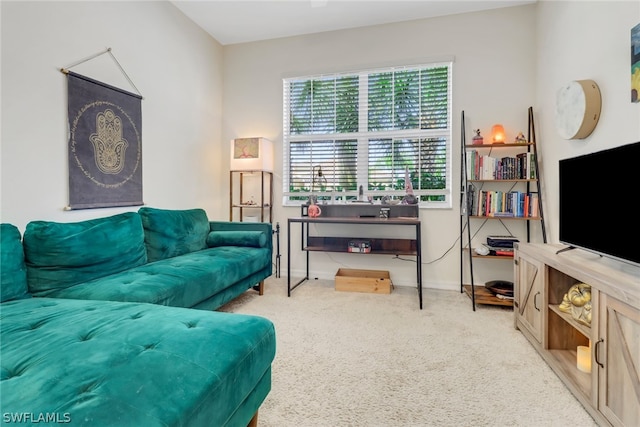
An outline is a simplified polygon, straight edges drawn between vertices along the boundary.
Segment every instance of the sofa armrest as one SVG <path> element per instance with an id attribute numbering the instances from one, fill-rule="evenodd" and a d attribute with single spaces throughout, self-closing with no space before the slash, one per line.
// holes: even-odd
<path id="1" fill-rule="evenodd" d="M 268 248 L 271 250 L 273 249 L 272 228 L 272 224 L 268 223 L 233 222 L 225 221 L 210 221 L 210 232 L 228 232 L 251 231 L 257 231 L 264 232 L 267 237 L 267 242 L 264 247 Z"/>

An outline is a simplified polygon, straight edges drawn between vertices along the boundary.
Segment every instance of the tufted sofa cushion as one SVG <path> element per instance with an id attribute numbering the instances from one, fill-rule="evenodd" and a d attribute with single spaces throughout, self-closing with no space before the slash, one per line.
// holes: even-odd
<path id="1" fill-rule="evenodd" d="M 149 304 L 36 298 L 2 303 L 2 317 L 0 388 L 3 414 L 39 413 L 54 414 L 74 425 L 115 426 L 219 426 L 246 425 L 270 390 L 272 361 L 275 355 L 275 329 L 270 321 L 262 317 L 159 306 Z"/>
<path id="2" fill-rule="evenodd" d="M 142 219 L 144 230 L 148 261 L 151 262 L 178 256 L 207 248 L 206 241 L 210 228 L 206 212 L 201 209 L 177 210 L 169 210 L 146 207 L 142 207 L 138 211 Z"/>
<path id="3" fill-rule="evenodd" d="M 28 297 L 28 292 L 26 270 L 20 232 L 13 224 L 4 223 L 0 225 L 0 250 L 1 254 L 0 261 L 1 284 L 0 295 L 1 302 Z"/>
<path id="4" fill-rule="evenodd" d="M 213 296 L 219 294 L 236 283 L 241 283 L 271 263 L 271 251 L 265 248 L 239 247 L 224 247 L 212 248 L 139 266 L 120 273 L 100 278 L 49 293 L 48 297 L 63 298 L 139 302 L 184 307 L 192 307 Z M 245 283 L 245 290 L 257 282 Z"/>
<path id="5" fill-rule="evenodd" d="M 97 278 L 124 271 L 143 264 L 147 261 L 141 217 L 136 212 L 128 212 L 107 217 L 72 223 L 63 223 L 44 221 L 33 221 L 26 225 L 23 241 L 29 290 L 36 296 L 45 296 L 48 292 L 58 289 L 65 288 Z"/>

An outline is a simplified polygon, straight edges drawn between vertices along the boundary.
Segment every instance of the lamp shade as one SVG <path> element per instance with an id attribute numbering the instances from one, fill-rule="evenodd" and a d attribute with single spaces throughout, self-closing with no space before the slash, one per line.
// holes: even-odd
<path id="1" fill-rule="evenodd" d="M 273 146 L 270 140 L 259 137 L 254 137 L 250 138 L 236 138 L 231 141 L 231 147 L 230 170 L 236 170 L 243 171 L 252 170 L 273 171 Z"/>
<path id="2" fill-rule="evenodd" d="M 492 127 L 491 135 L 492 133 L 492 143 L 504 143 L 506 138 L 504 128 L 501 124 L 497 124 Z"/>

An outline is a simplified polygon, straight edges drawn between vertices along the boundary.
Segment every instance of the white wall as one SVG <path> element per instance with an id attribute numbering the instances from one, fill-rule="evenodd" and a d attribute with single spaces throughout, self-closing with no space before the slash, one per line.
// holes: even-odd
<path id="1" fill-rule="evenodd" d="M 275 219 L 282 227 L 283 271 L 286 276 L 286 218 L 299 215 L 299 208 L 282 207 L 282 77 L 351 70 L 368 67 L 422 63 L 447 57 L 454 57 L 453 128 L 453 210 L 422 210 L 423 232 L 423 286 L 459 289 L 460 253 L 457 241 L 459 234 L 459 175 L 460 114 L 464 110 L 470 139 L 471 129 L 480 128 L 484 135 L 489 135 L 491 126 L 498 121 L 505 125 L 511 137 L 527 128 L 527 108 L 535 102 L 536 29 L 535 6 L 526 6 L 401 23 L 234 45 L 224 46 L 224 117 L 222 131 L 223 139 L 264 135 L 275 143 L 276 173 Z M 415 264 L 383 256 L 312 253 L 311 277 L 332 278 L 339 267 L 389 270 L 394 283 L 401 285 L 415 285 Z M 304 254 L 298 250 L 298 227 L 292 234 L 292 275 L 302 277 L 304 268 Z M 504 261 L 495 273 L 496 264 L 484 273 L 486 280 L 513 276 L 511 263 Z M 504 235 L 504 230 L 492 225 L 484 228 Z M 228 157 L 228 147 L 224 147 L 223 157 Z"/>
<path id="2" fill-rule="evenodd" d="M 543 1 L 538 4 L 537 97 L 543 184 L 545 188 L 545 212 L 551 241 L 558 242 L 558 160 L 639 141 L 640 141 L 640 103 L 630 103 L 630 29 L 640 23 L 640 1 L 611 1 L 571 2 Z M 593 79 L 598 84 L 602 97 L 602 108 L 599 121 L 593 133 L 584 140 L 562 140 L 555 131 L 554 111 L 556 91 L 571 80 Z M 584 217 L 585 221 L 598 221 L 597 214 L 595 218 Z M 605 209 L 616 209 L 616 206 L 604 205 Z"/>
<path id="3" fill-rule="evenodd" d="M 138 208 L 97 209 L 74 211 L 62 211 L 68 203 L 68 190 L 66 77 L 59 70 L 111 47 L 113 54 L 142 95 L 143 199 L 148 206 L 168 208 L 204 207 L 211 218 L 224 218 L 227 210 L 228 191 L 223 190 L 227 182 L 220 182 L 220 131 L 222 99 L 222 46 L 167 2 L 13 2 L 1 1 L 2 42 L 1 221 L 14 223 L 22 231 L 28 221 L 40 219 L 67 222 L 108 215 Z M 111 57 L 106 54 L 70 70 L 135 92 Z"/>

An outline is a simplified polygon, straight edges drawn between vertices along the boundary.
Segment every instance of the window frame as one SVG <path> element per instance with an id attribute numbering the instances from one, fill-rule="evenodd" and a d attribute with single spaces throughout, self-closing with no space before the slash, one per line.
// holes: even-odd
<path id="1" fill-rule="evenodd" d="M 439 196 L 445 199 L 440 201 L 428 200 L 420 200 L 419 208 L 438 209 L 452 209 L 453 190 L 452 163 L 453 142 L 452 138 L 453 60 L 441 60 L 437 62 L 428 62 L 416 65 L 407 65 L 364 69 L 351 72 L 333 73 L 283 78 L 283 195 L 282 202 L 283 206 L 299 206 L 305 203 L 311 195 L 332 199 L 328 203 L 335 203 L 339 199 L 349 198 L 354 201 L 358 196 L 358 190 L 336 192 L 328 191 L 318 191 L 312 187 L 310 191 L 291 192 L 290 187 L 291 147 L 293 143 L 318 141 L 355 140 L 357 145 L 356 172 L 357 187 L 362 185 L 366 196 L 373 196 L 378 199 L 385 195 L 400 198 L 406 194 L 405 189 L 385 190 L 368 190 L 369 184 L 368 168 L 369 162 L 369 140 L 391 139 L 416 139 L 421 140 L 438 138 L 444 140 L 445 147 L 444 174 L 444 188 L 432 190 L 413 189 L 415 196 Z M 446 126 L 441 129 L 419 129 L 368 131 L 368 75 L 380 73 L 419 70 L 447 67 L 446 114 Z M 358 108 L 358 131 L 341 133 L 336 132 L 295 134 L 290 133 L 290 112 L 289 84 L 293 82 L 345 77 L 358 76 L 359 84 L 358 105 L 365 105 L 367 108 Z M 309 172 L 309 181 L 315 183 L 316 171 L 314 166 Z"/>

